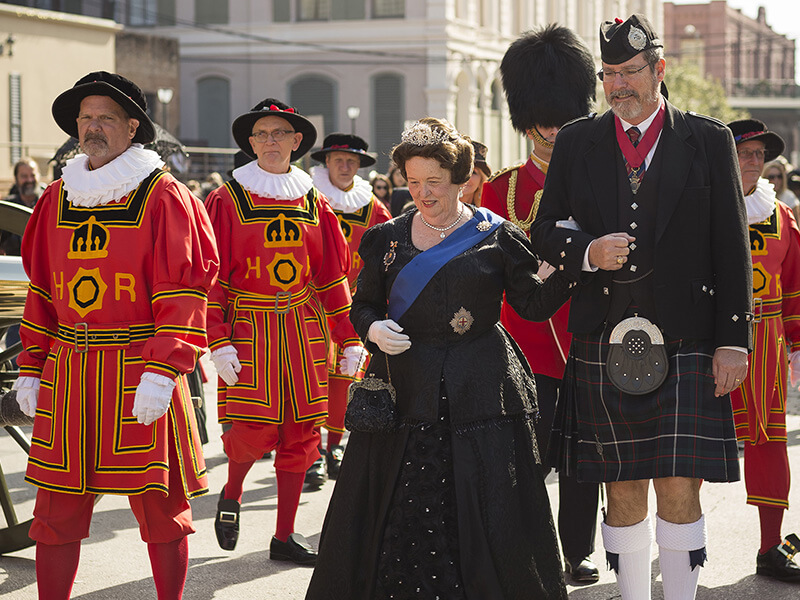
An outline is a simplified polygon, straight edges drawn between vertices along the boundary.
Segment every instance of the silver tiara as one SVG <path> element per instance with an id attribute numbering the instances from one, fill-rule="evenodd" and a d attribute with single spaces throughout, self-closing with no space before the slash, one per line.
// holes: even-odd
<path id="1" fill-rule="evenodd" d="M 402 142 L 411 144 L 417 146 L 422 146 L 440 144 L 449 141 L 450 137 L 449 134 L 442 130 L 433 128 L 428 124 L 417 121 L 412 125 L 404 130 L 401 136 Z"/>

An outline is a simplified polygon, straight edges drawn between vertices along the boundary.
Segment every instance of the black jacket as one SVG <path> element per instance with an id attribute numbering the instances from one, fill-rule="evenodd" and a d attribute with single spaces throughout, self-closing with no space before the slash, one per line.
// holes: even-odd
<path id="1" fill-rule="evenodd" d="M 667 102 L 665 122 L 656 153 L 661 155 L 655 230 L 653 274 L 649 277 L 655 294 L 656 322 L 670 337 L 714 340 L 717 346 L 738 346 L 752 349 L 752 271 L 747 224 L 739 170 L 732 133 L 719 121 L 679 110 Z M 620 152 L 616 139 L 613 113 L 609 111 L 599 117 L 589 116 L 561 128 L 551 161 L 538 215 L 531 229 L 532 244 L 541 257 L 581 282 L 571 302 L 569 329 L 574 333 L 591 333 L 603 324 L 609 309 L 612 272 L 600 270 L 594 273 L 581 272 L 585 250 L 592 239 L 623 230 L 617 219 L 617 164 Z M 556 227 L 556 222 L 572 217 L 582 230 Z"/>

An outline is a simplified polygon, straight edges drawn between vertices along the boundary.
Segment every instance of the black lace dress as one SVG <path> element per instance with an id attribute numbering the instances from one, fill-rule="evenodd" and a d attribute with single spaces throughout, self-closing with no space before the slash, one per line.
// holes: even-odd
<path id="1" fill-rule="evenodd" d="M 402 425 L 390 435 L 352 432 L 323 527 L 318 562 L 307 593 L 307 599 L 367 600 L 416 598 L 458 600 L 566 599 L 566 590 L 533 428 L 537 412 L 534 380 L 524 356 L 498 321 L 503 293 L 520 315 L 537 320 L 549 318 L 570 295 L 570 282 L 555 274 L 544 286 L 535 276 L 537 264 L 524 233 L 506 222 L 489 236 L 442 267 L 399 321 L 413 343 L 409 351 L 387 358 Z M 399 270 L 421 252 L 411 244 L 411 221 L 415 211 L 368 230 L 358 251 L 364 262 L 350 317 L 363 339 L 372 321 L 386 318 L 387 297 Z M 385 357 L 373 344 L 367 344 L 374 355 L 369 371 L 384 379 L 388 378 Z"/>

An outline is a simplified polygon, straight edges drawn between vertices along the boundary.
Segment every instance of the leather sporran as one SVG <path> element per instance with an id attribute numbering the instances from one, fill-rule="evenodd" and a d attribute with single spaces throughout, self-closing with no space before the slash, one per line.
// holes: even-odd
<path id="1" fill-rule="evenodd" d="M 650 321 L 641 317 L 631 317 L 620 322 L 612 331 L 609 341 L 610 347 L 605 369 L 610 380 L 620 391 L 634 395 L 643 395 L 656 390 L 666 379 L 668 372 L 668 361 L 663 336 L 658 328 Z"/>
<path id="2" fill-rule="evenodd" d="M 366 433 L 382 433 L 391 432 L 396 429 L 396 394 L 395 389 L 391 383 L 391 377 L 389 373 L 387 356 L 387 367 L 388 383 L 372 374 L 360 381 L 354 381 L 348 388 L 348 403 L 345 415 L 345 426 L 348 430 Z"/>

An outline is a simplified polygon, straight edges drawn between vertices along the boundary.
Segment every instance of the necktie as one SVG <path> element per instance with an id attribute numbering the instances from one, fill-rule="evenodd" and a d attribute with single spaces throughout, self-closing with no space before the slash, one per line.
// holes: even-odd
<path id="1" fill-rule="evenodd" d="M 635 148 L 638 144 L 641 134 L 637 127 L 634 126 L 628 129 L 626 133 Z"/>
<path id="2" fill-rule="evenodd" d="M 633 193 L 636 194 L 641 184 L 645 169 L 644 161 L 637 170 L 626 164 L 629 180 Z M 626 133 L 634 147 L 638 145 L 641 133 L 635 126 L 628 129 Z"/>

